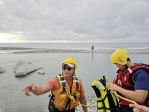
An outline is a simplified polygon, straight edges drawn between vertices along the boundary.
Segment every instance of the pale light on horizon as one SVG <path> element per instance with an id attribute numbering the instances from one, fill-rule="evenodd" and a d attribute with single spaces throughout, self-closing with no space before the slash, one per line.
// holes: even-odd
<path id="1" fill-rule="evenodd" d="M 133 39 L 132 37 L 128 38 L 129 42 L 122 38 L 123 39 L 117 39 L 119 40 L 115 39 L 108 39 L 110 40 L 104 39 L 90 39 L 80 40 L 82 39 L 78 40 L 59 40 L 61 39 L 57 40 L 52 39 L 54 40 L 40 40 L 42 39 L 38 40 L 40 39 L 34 40 L 27 40 L 23 34 L 23 32 L 19 31 L 20 32 L 6 33 L 0 33 L 0 43 L 134 43 L 132 42 L 137 43 L 149 43 L 146 41 L 142 42 L 136 41 L 136 42 L 132 40 L 135 40 L 135 36 Z M 23 39 L 24 38 L 26 39 Z"/>

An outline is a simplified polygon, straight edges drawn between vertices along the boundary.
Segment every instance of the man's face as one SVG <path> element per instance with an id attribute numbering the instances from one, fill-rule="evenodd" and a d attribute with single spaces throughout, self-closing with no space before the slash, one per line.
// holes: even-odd
<path id="1" fill-rule="evenodd" d="M 62 66 L 62 73 L 65 78 L 67 78 L 72 77 L 75 71 L 75 69 L 70 67 L 71 66 L 69 66 L 65 64 L 65 65 Z"/>
<path id="2" fill-rule="evenodd" d="M 118 63 L 115 64 L 117 67 L 118 68 L 122 70 L 125 70 L 125 66 L 124 65 L 116 64 Z"/>

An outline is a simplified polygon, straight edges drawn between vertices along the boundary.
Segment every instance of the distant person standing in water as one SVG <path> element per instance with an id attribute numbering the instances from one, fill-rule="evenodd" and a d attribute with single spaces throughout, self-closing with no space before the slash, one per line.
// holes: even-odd
<path id="1" fill-rule="evenodd" d="M 49 105 L 49 111 L 52 112 L 75 112 L 75 107 L 76 107 L 80 104 L 78 104 L 79 102 L 82 104 L 86 105 L 86 99 L 84 94 L 85 94 L 83 86 L 81 79 L 78 79 L 75 74 L 75 72 L 77 68 L 77 63 L 75 59 L 71 58 L 66 58 L 62 63 L 62 73 L 57 75 L 56 76 L 56 77 L 50 80 L 45 84 L 41 86 L 40 86 L 33 84 L 29 84 L 26 86 L 25 86 L 23 90 L 27 96 L 31 96 L 30 92 L 31 92 L 35 95 L 39 95 L 44 94 L 51 91 L 52 95 L 51 94 L 51 99 Z M 86 106 L 82 106 L 84 112 L 87 112 L 87 108 Z M 74 102 L 74 98 L 76 102 Z"/>
<path id="2" fill-rule="evenodd" d="M 94 50 L 94 45 L 92 45 L 91 49 Z"/>

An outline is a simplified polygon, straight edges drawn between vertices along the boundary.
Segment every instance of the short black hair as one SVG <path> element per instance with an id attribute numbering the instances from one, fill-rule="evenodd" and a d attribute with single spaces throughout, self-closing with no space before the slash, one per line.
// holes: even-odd
<path id="1" fill-rule="evenodd" d="M 131 61 L 130 58 L 127 58 L 127 61 Z"/>

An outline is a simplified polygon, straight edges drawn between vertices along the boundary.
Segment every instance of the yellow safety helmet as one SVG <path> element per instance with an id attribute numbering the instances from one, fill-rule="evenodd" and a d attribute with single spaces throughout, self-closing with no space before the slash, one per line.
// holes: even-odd
<path id="1" fill-rule="evenodd" d="M 75 59 L 71 58 L 67 58 L 62 62 L 62 66 L 64 64 L 69 64 L 67 65 L 72 64 L 73 64 L 76 72 L 77 67 L 77 63 Z M 70 67 L 71 67 L 71 66 L 70 65 Z"/>
<path id="2" fill-rule="evenodd" d="M 122 48 L 120 48 L 118 49 L 112 53 L 111 57 L 110 55 L 110 60 L 112 64 L 116 64 L 115 63 L 122 65 L 125 65 L 127 62 L 127 57 L 128 59 L 130 54 L 126 49 Z"/>

